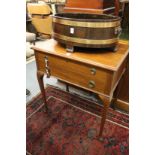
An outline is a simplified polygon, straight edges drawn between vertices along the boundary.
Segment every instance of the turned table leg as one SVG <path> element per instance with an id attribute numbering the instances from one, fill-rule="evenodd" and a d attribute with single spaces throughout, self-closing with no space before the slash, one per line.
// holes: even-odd
<path id="1" fill-rule="evenodd" d="M 42 95 L 44 101 L 45 109 L 46 113 L 48 109 L 47 104 L 46 96 L 44 86 L 43 78 L 44 76 L 44 72 L 38 71 L 37 72 L 37 77 L 39 84 Z"/>
<path id="2" fill-rule="evenodd" d="M 102 136 L 102 135 L 105 122 L 107 113 L 110 103 L 110 99 L 107 97 L 106 97 L 99 95 L 99 98 L 103 101 L 104 105 L 102 109 L 101 117 L 101 121 L 99 134 L 98 138 L 99 137 L 100 140 Z"/>

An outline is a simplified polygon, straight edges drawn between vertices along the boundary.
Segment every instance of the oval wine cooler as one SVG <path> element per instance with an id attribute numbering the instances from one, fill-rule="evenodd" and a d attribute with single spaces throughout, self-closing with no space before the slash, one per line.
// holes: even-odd
<path id="1" fill-rule="evenodd" d="M 121 21 L 120 17 L 110 15 L 102 14 L 92 14 L 72 13 L 62 13 L 58 14 L 53 15 L 53 38 L 59 42 L 65 44 L 67 49 L 67 51 L 73 52 L 75 46 L 79 47 L 98 48 L 103 48 L 112 47 L 114 50 L 118 42 L 119 36 L 121 32 L 120 21 Z"/>

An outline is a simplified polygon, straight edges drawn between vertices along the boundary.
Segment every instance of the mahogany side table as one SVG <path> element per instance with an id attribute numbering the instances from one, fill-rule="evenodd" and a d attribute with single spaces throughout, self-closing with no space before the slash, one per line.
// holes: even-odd
<path id="1" fill-rule="evenodd" d="M 115 52 L 108 51 L 104 49 L 99 51 L 86 49 L 82 52 L 78 50 L 73 53 L 68 53 L 65 48 L 56 41 L 52 39 L 38 46 L 33 47 L 35 54 L 37 69 L 37 76 L 42 95 L 43 97 L 46 110 L 48 110 L 47 102 L 46 97 L 43 80 L 43 77 L 46 73 L 47 77 L 53 76 L 62 81 L 69 84 L 74 85 L 80 88 L 96 93 L 103 102 L 103 106 L 102 110 L 100 130 L 99 132 L 99 136 L 101 138 L 106 118 L 107 111 L 111 102 L 116 99 L 120 88 L 117 87 L 119 82 L 120 82 L 126 68 L 126 65 L 128 53 L 128 42 L 120 40 L 118 44 L 118 50 Z"/>

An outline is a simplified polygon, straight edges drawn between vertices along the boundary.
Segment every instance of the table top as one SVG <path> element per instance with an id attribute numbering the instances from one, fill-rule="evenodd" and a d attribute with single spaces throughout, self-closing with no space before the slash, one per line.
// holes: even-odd
<path id="1" fill-rule="evenodd" d="M 120 40 L 118 44 L 118 50 L 115 52 L 103 49 L 90 49 L 84 48 L 86 49 L 80 48 L 78 48 L 72 53 L 67 52 L 65 47 L 61 45 L 56 41 L 54 39 L 50 39 L 50 40 L 45 41 L 39 45 L 32 47 L 32 49 L 46 53 L 69 59 L 74 60 L 85 63 L 93 65 L 99 67 L 114 71 L 117 71 L 120 66 L 128 54 L 128 41 L 126 41 Z"/>

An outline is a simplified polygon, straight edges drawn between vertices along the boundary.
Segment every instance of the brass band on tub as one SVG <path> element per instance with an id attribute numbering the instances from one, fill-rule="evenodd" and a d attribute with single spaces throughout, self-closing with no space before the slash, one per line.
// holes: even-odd
<path id="1" fill-rule="evenodd" d="M 67 36 L 58 34 L 56 33 L 52 34 L 54 35 L 54 37 L 67 41 L 73 42 L 81 44 L 91 44 L 95 45 L 106 44 L 110 44 L 114 43 L 118 41 L 118 38 L 109 39 L 103 40 L 94 40 L 90 39 L 92 40 L 88 39 L 84 39 L 72 37 Z"/>
<path id="2" fill-rule="evenodd" d="M 55 18 L 53 18 L 53 22 L 55 23 L 71 26 L 83 27 L 92 28 L 103 28 L 116 27 L 120 25 L 120 21 L 106 22 L 87 22 L 73 21 L 61 19 Z"/>

